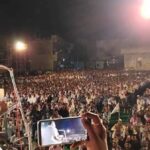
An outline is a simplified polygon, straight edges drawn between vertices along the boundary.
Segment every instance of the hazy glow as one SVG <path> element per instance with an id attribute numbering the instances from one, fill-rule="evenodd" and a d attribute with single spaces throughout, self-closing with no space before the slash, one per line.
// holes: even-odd
<path id="1" fill-rule="evenodd" d="M 27 45 L 23 42 L 21 41 L 17 41 L 15 44 L 15 50 L 20 52 L 26 50 L 27 49 Z"/>
<path id="2" fill-rule="evenodd" d="M 150 19 L 150 0 L 143 0 L 143 3 L 141 9 L 141 13 L 142 17 L 146 19 Z"/>
<path id="3" fill-rule="evenodd" d="M 66 129 L 68 130 L 65 132 L 70 133 L 70 129 Z"/>

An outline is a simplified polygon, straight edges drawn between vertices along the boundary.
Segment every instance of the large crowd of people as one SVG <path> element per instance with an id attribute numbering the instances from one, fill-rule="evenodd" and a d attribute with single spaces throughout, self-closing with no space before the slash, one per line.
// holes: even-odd
<path id="1" fill-rule="evenodd" d="M 28 75 L 19 77 L 16 78 L 17 87 L 18 89 L 26 119 L 30 127 L 33 143 L 37 143 L 37 122 L 42 119 L 59 118 L 73 116 L 78 116 L 86 112 L 92 112 L 98 114 L 102 118 L 107 131 L 108 146 L 110 150 L 150 150 L 150 89 L 147 88 L 143 95 L 138 95 L 134 101 L 129 97 L 130 93 L 134 93 L 144 81 L 150 80 L 150 76 L 149 72 L 120 71 L 104 70 L 106 71 L 98 70 L 88 70 L 86 71 L 73 71 L 51 72 L 33 76 Z M 23 121 L 20 113 L 16 108 L 10 112 L 5 117 L 1 117 L 0 127 L 1 131 L 6 130 L 8 138 L 6 143 L 10 148 L 13 144 L 18 149 L 24 149 L 28 148 Z M 3 98 L 7 103 L 8 107 L 11 107 L 16 101 L 16 97 L 12 85 L 11 80 L 6 77 L 4 77 L 0 84 L 5 90 L 5 97 Z M 123 122 L 120 115 L 117 121 L 113 126 L 110 126 L 111 114 L 118 103 L 119 105 L 119 111 L 127 112 L 129 116 L 128 122 Z M 54 146 L 46 149 L 53 150 L 61 147 Z M 34 144 L 35 149 L 40 149 L 36 144 Z M 131 99 L 132 103 L 129 103 Z M 2 145 L 4 148 L 5 144 Z"/>

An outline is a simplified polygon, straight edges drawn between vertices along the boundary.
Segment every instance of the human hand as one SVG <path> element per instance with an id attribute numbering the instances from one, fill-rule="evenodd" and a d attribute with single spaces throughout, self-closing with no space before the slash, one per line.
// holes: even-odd
<path id="1" fill-rule="evenodd" d="M 97 114 L 94 114 L 89 112 L 82 115 L 82 120 L 83 126 L 84 126 L 86 130 L 87 128 L 88 135 L 89 137 L 87 141 L 74 143 L 71 147 L 71 150 L 75 150 L 74 149 L 79 146 L 84 146 L 88 149 L 86 150 L 108 150 L 107 141 L 107 136 L 106 129 L 103 124 L 102 121 Z M 90 120 L 92 121 L 89 121 Z"/>

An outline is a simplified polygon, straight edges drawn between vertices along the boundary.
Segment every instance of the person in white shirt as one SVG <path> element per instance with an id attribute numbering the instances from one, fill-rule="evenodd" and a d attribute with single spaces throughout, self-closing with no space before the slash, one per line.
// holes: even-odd
<path id="1" fill-rule="evenodd" d="M 31 104 L 35 104 L 36 102 L 36 97 L 33 95 L 29 95 L 28 100 L 27 101 Z"/>
<path id="2" fill-rule="evenodd" d="M 43 126 L 41 129 L 42 144 L 42 145 L 47 146 L 45 145 L 50 145 L 61 144 L 62 143 L 61 136 L 59 134 L 58 129 L 57 129 L 54 121 L 52 121 L 50 125 Z"/>

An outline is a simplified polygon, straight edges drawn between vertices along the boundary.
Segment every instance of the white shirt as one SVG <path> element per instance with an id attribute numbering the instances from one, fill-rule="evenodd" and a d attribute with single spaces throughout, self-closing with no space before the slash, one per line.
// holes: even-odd
<path id="1" fill-rule="evenodd" d="M 55 123 L 53 122 L 52 121 L 51 125 L 47 125 L 47 126 L 41 128 L 41 133 L 42 141 L 42 145 L 46 146 L 47 145 L 61 144 L 63 142 L 60 140 L 56 138 L 59 136 L 58 129 L 56 127 Z"/>
<path id="2" fill-rule="evenodd" d="M 27 101 L 31 104 L 37 103 L 36 102 L 36 97 L 32 96 L 27 98 L 29 99 Z"/>

